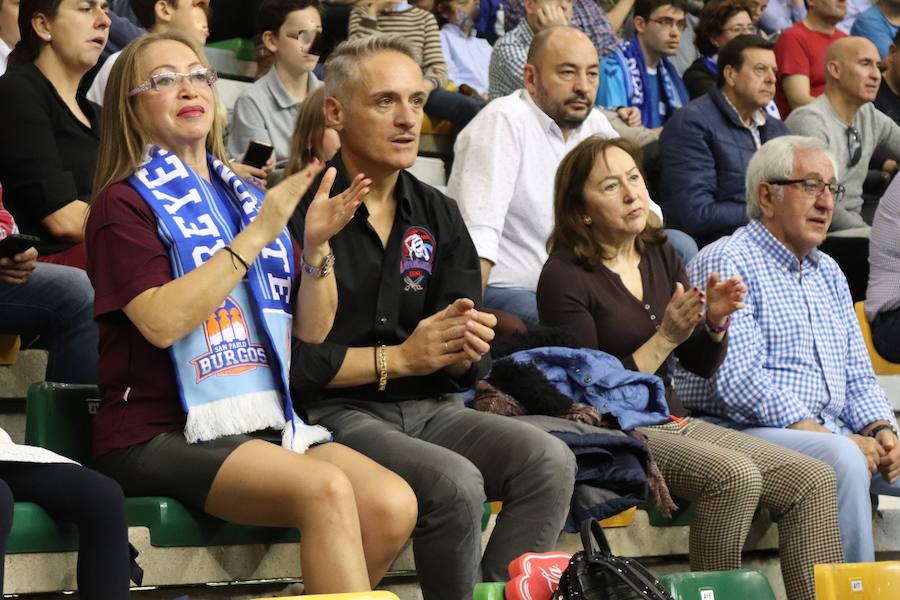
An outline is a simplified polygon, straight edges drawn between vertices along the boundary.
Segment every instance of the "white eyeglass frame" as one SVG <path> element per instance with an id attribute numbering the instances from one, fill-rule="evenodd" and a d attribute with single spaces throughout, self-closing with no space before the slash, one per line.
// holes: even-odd
<path id="1" fill-rule="evenodd" d="M 207 85 L 211 88 L 218 78 L 218 73 L 211 67 L 202 67 L 186 73 L 176 72 L 163 72 L 152 76 L 135 88 L 129 91 L 129 98 L 150 90 L 159 91 L 160 89 L 155 79 L 165 76 L 170 76 L 175 78 L 174 88 L 182 85 L 184 79 L 199 73 L 204 72 Z"/>

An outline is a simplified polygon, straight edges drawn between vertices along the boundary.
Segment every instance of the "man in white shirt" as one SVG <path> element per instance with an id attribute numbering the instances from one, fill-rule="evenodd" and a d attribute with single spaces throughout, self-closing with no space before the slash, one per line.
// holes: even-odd
<path id="1" fill-rule="evenodd" d="M 619 137 L 606 118 L 594 106 L 599 80 L 598 54 L 589 38 L 577 28 L 557 25 L 535 34 L 524 70 L 524 88 L 489 103 L 458 136 L 454 150 L 455 158 L 446 193 L 457 201 L 480 258 L 485 305 L 510 312 L 532 324 L 538 322 L 535 294 L 538 277 L 547 257 L 546 242 L 553 225 L 553 181 L 558 166 L 563 157 L 581 141 L 593 135 Z"/>
<path id="2" fill-rule="evenodd" d="M 17 20 L 18 16 L 20 0 L 0 0 L 0 75 L 4 74 L 6 70 L 8 56 L 12 49 L 20 38 Z"/>

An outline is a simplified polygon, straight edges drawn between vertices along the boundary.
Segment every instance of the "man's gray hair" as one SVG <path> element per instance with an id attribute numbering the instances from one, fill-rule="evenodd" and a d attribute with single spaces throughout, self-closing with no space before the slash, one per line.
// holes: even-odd
<path id="1" fill-rule="evenodd" d="M 792 178 L 795 166 L 795 152 L 800 151 L 817 151 L 823 153 L 831 162 L 834 169 L 835 177 L 839 177 L 838 165 L 829 149 L 821 140 L 811 137 L 792 135 L 788 135 L 775 138 L 762 145 L 753 156 L 748 165 L 745 181 L 745 193 L 748 216 L 752 219 L 760 219 L 762 214 L 757 192 L 760 183 L 772 180 Z M 780 197 L 784 191 L 779 187 L 775 193 Z"/>
<path id="2" fill-rule="evenodd" d="M 345 99 L 352 95 L 352 91 L 360 77 L 359 63 L 381 52 L 390 51 L 401 53 L 407 56 L 418 65 L 418 61 L 413 47 L 405 38 L 395 35 L 376 34 L 371 36 L 345 41 L 338 45 L 329 56 L 325 63 L 325 95 Z"/>

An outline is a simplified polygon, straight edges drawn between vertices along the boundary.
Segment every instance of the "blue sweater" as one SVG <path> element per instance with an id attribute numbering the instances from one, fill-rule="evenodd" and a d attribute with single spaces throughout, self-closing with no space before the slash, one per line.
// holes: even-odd
<path id="1" fill-rule="evenodd" d="M 730 233 L 748 222 L 745 197 L 745 178 L 747 166 L 756 149 L 751 131 L 744 126 L 734 109 L 730 106 L 719 88 L 715 87 L 675 113 L 666 125 L 660 137 L 661 175 L 658 196 L 665 215 L 667 226 L 682 230 L 694 237 L 701 246 Z M 759 127 L 761 143 L 788 133 L 787 127 L 779 120 L 765 114 L 765 124 Z"/>

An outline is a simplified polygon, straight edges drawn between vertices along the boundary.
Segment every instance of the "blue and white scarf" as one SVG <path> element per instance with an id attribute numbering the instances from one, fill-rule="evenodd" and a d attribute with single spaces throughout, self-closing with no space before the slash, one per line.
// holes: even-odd
<path id="1" fill-rule="evenodd" d="M 649 106 L 650 94 L 646 91 L 649 84 L 645 60 L 638 39 L 635 37 L 620 46 L 614 54 L 625 76 L 626 93 L 630 105 L 640 108 L 643 127 L 649 128 L 661 126 L 663 123 L 654 123 L 652 119 L 658 111 L 664 123 L 666 117 L 689 101 L 689 95 L 674 65 L 666 58 L 661 59 L 658 68 L 658 76 L 662 84 L 662 93 L 660 97 L 661 107 L 653 107 Z"/>
<path id="2" fill-rule="evenodd" d="M 286 229 L 276 240 L 264 248 L 244 278 L 201 326 L 171 346 L 170 351 L 186 415 L 185 438 L 192 443 L 271 428 L 283 430 L 282 446 L 302 453 L 311 445 L 332 439 L 326 428 L 305 424 L 294 412 L 290 396 L 288 378 L 292 318 L 290 300 L 294 264 L 291 241 Z M 168 250 L 174 279 L 201 266 L 253 221 L 263 200 L 258 190 L 246 184 L 212 154 L 207 157 L 212 184 L 205 181 L 173 154 L 154 146 L 149 147 L 143 163 L 128 181 L 156 214 L 158 234 Z"/>

